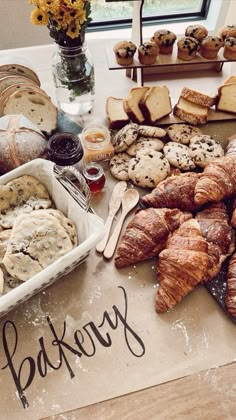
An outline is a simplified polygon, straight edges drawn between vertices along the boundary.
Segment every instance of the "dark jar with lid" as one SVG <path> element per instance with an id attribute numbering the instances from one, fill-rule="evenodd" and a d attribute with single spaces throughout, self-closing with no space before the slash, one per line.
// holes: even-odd
<path id="1" fill-rule="evenodd" d="M 49 159 L 58 165 L 62 167 L 67 166 L 74 166 L 78 170 L 82 171 L 82 161 L 84 153 L 81 143 L 79 139 L 75 134 L 68 132 L 61 132 L 55 134 L 49 139 L 48 144 L 48 155 Z"/>

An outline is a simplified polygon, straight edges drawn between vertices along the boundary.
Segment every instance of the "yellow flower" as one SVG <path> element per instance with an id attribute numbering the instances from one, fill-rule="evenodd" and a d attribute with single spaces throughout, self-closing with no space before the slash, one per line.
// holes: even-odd
<path id="1" fill-rule="evenodd" d="M 76 9 L 81 9 L 79 8 L 83 9 L 84 3 L 84 1 L 82 0 L 64 0 L 64 2 L 69 8 Z"/>
<path id="2" fill-rule="evenodd" d="M 75 22 L 71 22 L 71 24 L 69 25 L 66 33 L 69 37 L 73 39 L 77 37 L 78 37 L 78 36 L 80 32 L 80 27 L 79 23 Z"/>
<path id="3" fill-rule="evenodd" d="M 36 25 L 47 25 L 48 21 L 48 17 L 47 13 L 40 9 L 41 8 L 35 8 L 31 13 L 30 19 L 33 24 Z"/>

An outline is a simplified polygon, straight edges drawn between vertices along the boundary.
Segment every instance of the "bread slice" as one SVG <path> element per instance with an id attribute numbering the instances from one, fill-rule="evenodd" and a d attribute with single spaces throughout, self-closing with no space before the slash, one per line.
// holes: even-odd
<path id="1" fill-rule="evenodd" d="M 110 130 L 111 129 L 120 129 L 129 123 L 129 118 L 124 109 L 123 104 L 123 99 L 120 99 L 112 97 L 108 97 L 106 101 L 106 114 Z"/>
<path id="2" fill-rule="evenodd" d="M 223 82 L 223 86 L 224 85 L 232 83 L 236 83 L 236 76 L 233 75 L 229 77 Z"/>
<path id="3" fill-rule="evenodd" d="M 149 89 L 148 87 L 137 87 L 131 89 L 128 95 L 124 100 L 123 104 L 124 108 L 125 111 L 132 121 L 138 124 L 140 124 L 144 122 L 145 118 L 139 106 L 140 102 L 145 94 Z"/>
<path id="4" fill-rule="evenodd" d="M 39 86 L 40 86 L 40 82 L 38 77 L 36 73 L 33 70 L 26 66 L 18 64 L 2 64 L 4 65 L 0 65 L 0 72 L 6 72 L 9 74 L 11 74 L 25 77 L 33 81 Z"/>
<path id="5" fill-rule="evenodd" d="M 3 107 L 4 103 L 8 96 L 9 96 L 16 91 L 18 91 L 22 89 L 30 89 L 41 92 L 43 94 L 47 95 L 43 90 L 36 85 L 32 85 L 29 83 L 17 83 L 19 84 L 15 84 L 11 85 L 2 91 L 0 97 L 0 116 L 4 115 L 3 114 Z"/>
<path id="6" fill-rule="evenodd" d="M 35 82 L 25 77 L 16 75 L 9 75 L 0 79 L 0 95 L 4 89 L 5 90 L 8 87 L 14 84 L 21 83 L 25 83 L 37 86 Z"/>
<path id="7" fill-rule="evenodd" d="M 216 104 L 217 96 L 218 95 L 212 95 L 206 94 L 197 90 L 194 90 L 187 87 L 185 87 L 182 89 L 181 96 L 189 101 L 199 105 L 204 106 L 211 107 Z"/>
<path id="8" fill-rule="evenodd" d="M 172 111 L 171 100 L 170 101 L 169 91 L 166 86 L 156 86 L 148 89 L 148 90 L 140 101 L 139 105 L 144 115 L 146 121 L 153 124 L 160 119 L 165 116 L 169 115 Z"/>
<path id="9" fill-rule="evenodd" d="M 230 84 L 222 85 L 218 90 L 218 102 L 216 106 L 216 109 L 222 111 L 230 112 L 232 113 L 236 113 L 236 83 L 228 83 Z"/>
<path id="10" fill-rule="evenodd" d="M 51 100 L 49 96 L 36 91 L 32 89 L 21 89 L 20 91 L 16 91 L 7 98 L 4 103 L 3 108 L 3 115 L 14 114 L 22 114 L 37 126 L 40 130 L 49 134 L 56 128 L 57 124 L 57 109 Z"/>
<path id="11" fill-rule="evenodd" d="M 208 107 L 204 107 L 202 106 L 191 102 L 182 97 L 180 97 L 178 102 L 175 106 L 173 112 L 174 115 L 184 121 L 189 123 L 193 125 L 204 124 L 207 122 L 208 112 L 209 108 Z"/>

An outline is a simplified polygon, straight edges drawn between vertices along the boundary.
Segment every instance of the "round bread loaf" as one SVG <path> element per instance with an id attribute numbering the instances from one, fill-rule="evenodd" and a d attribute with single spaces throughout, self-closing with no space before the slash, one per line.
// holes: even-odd
<path id="1" fill-rule="evenodd" d="M 18 91 L 16 91 L 9 96 L 8 96 L 3 105 L 3 115 L 16 114 L 22 114 L 27 118 L 41 130 L 49 135 L 56 128 L 57 124 L 57 109 L 50 99 L 50 97 L 43 93 L 36 91 L 33 89 L 22 89 Z"/>
<path id="2" fill-rule="evenodd" d="M 44 136 L 40 130 L 26 118 L 22 115 L 18 114 L 19 115 L 7 115 L 1 118 L 0 119 L 0 172 L 5 173 L 27 162 L 40 157 L 47 157 L 47 142 Z"/>

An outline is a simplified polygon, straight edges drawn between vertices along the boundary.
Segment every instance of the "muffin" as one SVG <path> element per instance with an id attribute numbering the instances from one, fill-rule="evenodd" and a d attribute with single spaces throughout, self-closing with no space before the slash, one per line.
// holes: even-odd
<path id="1" fill-rule="evenodd" d="M 176 35 L 172 32 L 168 30 L 162 29 L 164 30 L 160 30 L 156 31 L 151 39 L 151 41 L 153 41 L 158 45 L 161 54 L 171 54 L 173 50 L 173 46 L 176 40 Z"/>
<path id="2" fill-rule="evenodd" d="M 154 64 L 159 53 L 159 48 L 157 44 L 153 41 L 147 41 L 139 46 L 138 49 L 138 57 L 141 64 L 148 64 L 146 65 Z"/>
<path id="3" fill-rule="evenodd" d="M 218 52 L 223 45 L 223 41 L 220 37 L 216 36 L 208 36 L 204 38 L 200 45 L 200 54 L 205 58 L 209 59 L 213 59 L 217 57 Z"/>
<path id="4" fill-rule="evenodd" d="M 114 45 L 113 50 L 114 51 L 117 63 L 124 66 L 129 65 L 133 63 L 133 58 L 137 48 L 135 44 L 131 41 L 120 41 Z"/>
<path id="5" fill-rule="evenodd" d="M 228 25 L 220 29 L 219 33 L 219 37 L 221 37 L 224 41 L 227 38 L 232 37 L 236 37 L 236 25 Z"/>
<path id="6" fill-rule="evenodd" d="M 185 36 L 188 37 L 192 37 L 196 39 L 196 40 L 200 42 L 208 35 L 208 31 L 203 25 L 197 24 L 195 25 L 191 25 L 186 28 L 185 32 Z"/>
<path id="7" fill-rule="evenodd" d="M 236 38 L 230 37 L 228 38 L 226 38 L 224 42 L 224 50 L 223 52 L 224 58 L 231 60 L 236 60 Z"/>
<path id="8" fill-rule="evenodd" d="M 177 44 L 178 49 L 177 54 L 178 58 L 185 61 L 189 61 L 195 58 L 198 50 L 199 48 L 199 43 L 195 38 L 191 37 L 184 37 L 178 40 Z"/>

